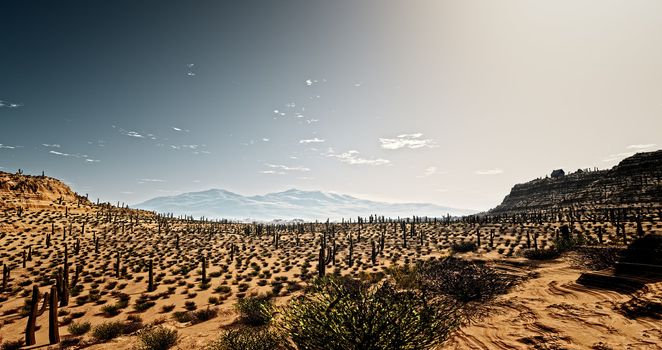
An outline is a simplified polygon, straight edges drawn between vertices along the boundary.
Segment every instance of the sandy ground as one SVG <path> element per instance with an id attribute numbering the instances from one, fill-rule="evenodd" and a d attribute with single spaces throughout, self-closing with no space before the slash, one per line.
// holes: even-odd
<path id="1" fill-rule="evenodd" d="M 442 348 L 447 349 L 662 349 L 662 321 L 644 318 L 628 319 L 616 310 L 620 304 L 629 301 L 632 295 L 606 290 L 585 287 L 575 283 L 581 272 L 571 267 L 568 261 L 544 263 L 537 270 L 539 277 L 531 279 L 518 286 L 508 294 L 499 298 L 491 316 L 460 329 Z M 652 293 L 662 292 L 658 283 Z"/>

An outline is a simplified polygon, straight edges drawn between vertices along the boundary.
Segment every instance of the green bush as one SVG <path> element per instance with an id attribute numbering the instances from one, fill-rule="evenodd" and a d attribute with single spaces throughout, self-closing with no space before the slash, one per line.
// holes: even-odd
<path id="1" fill-rule="evenodd" d="M 445 259 L 432 259 L 417 264 L 414 273 L 409 275 L 416 280 L 417 287 L 451 297 L 456 300 L 463 303 L 474 301 L 486 301 L 500 294 L 504 294 L 517 282 L 517 278 L 497 271 L 485 265 L 457 258 L 450 257 Z"/>
<path id="2" fill-rule="evenodd" d="M 256 297 L 251 297 L 240 299 L 235 306 L 241 315 L 241 321 L 252 326 L 259 326 L 268 324 L 271 321 L 272 317 L 273 306 L 270 299 L 265 296 L 254 296 Z"/>
<path id="3" fill-rule="evenodd" d="M 143 332 L 139 335 L 139 339 L 141 344 L 139 349 L 144 350 L 166 350 L 176 345 L 178 338 L 178 334 L 177 330 L 165 328 L 166 327 L 159 326 L 148 330 Z"/>
<path id="4" fill-rule="evenodd" d="M 280 325 L 285 333 L 289 334 L 293 342 L 301 349 L 320 350 L 324 349 L 337 350 L 358 350 L 405 349 L 410 350 L 429 349 L 443 342 L 459 323 L 460 319 L 457 308 L 451 303 L 414 290 L 399 290 L 387 282 L 374 285 L 344 277 L 326 277 L 315 282 L 309 292 L 292 300 L 289 306 L 285 311 Z"/>
<path id="5" fill-rule="evenodd" d="M 209 344 L 206 349 L 209 350 L 276 350 L 287 349 L 282 345 L 286 343 L 283 336 L 276 332 L 262 327 L 250 328 L 236 329 L 225 332 L 219 339 Z"/>
<path id="6" fill-rule="evenodd" d="M 92 330 L 92 335 L 96 340 L 104 342 L 111 340 L 123 334 L 125 326 L 123 322 L 117 321 L 111 321 L 102 323 L 96 326 Z"/>
<path id="7" fill-rule="evenodd" d="M 91 329 L 91 325 L 90 322 L 74 322 L 70 324 L 69 325 L 67 329 L 68 329 L 69 333 L 73 335 L 78 336 L 82 335 L 86 333 Z"/>

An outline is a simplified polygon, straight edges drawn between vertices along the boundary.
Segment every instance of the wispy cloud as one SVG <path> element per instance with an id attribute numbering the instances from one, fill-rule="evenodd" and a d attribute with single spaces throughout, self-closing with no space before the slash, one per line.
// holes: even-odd
<path id="1" fill-rule="evenodd" d="M 330 149 L 326 156 L 331 158 L 335 158 L 345 163 L 352 165 L 373 165 L 377 166 L 382 165 L 387 165 L 391 163 L 388 159 L 376 158 L 370 159 L 361 157 L 359 152 L 355 150 L 350 150 L 346 152 L 339 154 L 334 153 L 332 149 Z"/>
<path id="2" fill-rule="evenodd" d="M 144 179 L 140 179 L 138 183 L 142 184 L 145 183 L 162 183 L 166 181 L 162 179 L 150 178 L 142 178 Z"/>
<path id="3" fill-rule="evenodd" d="M 656 144 L 632 144 L 634 145 L 629 145 L 625 148 L 630 149 L 635 149 L 640 150 L 651 149 L 657 146 Z"/>
<path id="4" fill-rule="evenodd" d="M 610 162 L 619 161 L 625 158 L 632 156 L 638 152 L 647 151 L 651 151 L 658 145 L 654 144 L 632 144 L 625 147 L 631 151 L 622 152 L 611 154 L 604 158 L 602 162 Z"/>
<path id="5" fill-rule="evenodd" d="M 186 129 L 178 128 L 180 127 L 174 127 L 174 126 L 170 128 L 173 130 L 179 132 L 190 132 L 190 130 Z"/>
<path id="6" fill-rule="evenodd" d="M 116 129 L 120 134 L 131 137 L 138 138 L 146 138 L 145 136 L 135 131 L 127 130 L 113 125 L 112 128 Z"/>
<path id="7" fill-rule="evenodd" d="M 427 177 L 434 175 L 438 175 L 445 174 L 449 173 L 446 171 L 442 171 L 438 170 L 438 168 L 434 166 L 430 166 L 425 169 L 423 174 L 416 177 L 420 178 Z"/>
<path id="8" fill-rule="evenodd" d="M 436 143 L 431 139 L 422 139 L 423 133 L 413 133 L 411 134 L 403 134 L 399 135 L 395 138 L 379 138 L 379 142 L 381 143 L 381 147 L 385 149 L 390 149 L 392 150 L 404 148 L 414 149 L 425 148 L 432 148 L 437 147 Z"/>
<path id="9" fill-rule="evenodd" d="M 266 166 L 270 168 L 276 169 L 280 169 L 284 171 L 297 171 L 306 172 L 310 171 L 310 169 L 306 167 L 300 166 L 291 167 L 283 165 L 273 164 L 267 163 Z"/>
<path id="10" fill-rule="evenodd" d="M 84 154 L 74 154 L 50 150 L 49 153 L 50 154 L 63 157 L 67 157 L 79 159 L 83 159 L 86 163 L 96 163 L 100 162 L 100 160 L 94 159 Z"/>
<path id="11" fill-rule="evenodd" d="M 58 155 L 67 157 L 71 156 L 73 156 L 69 154 L 56 151 L 52 151 L 52 150 L 48 152 L 51 154 Z"/>
<path id="12" fill-rule="evenodd" d="M 282 175 L 286 175 L 287 173 L 282 171 L 268 170 L 261 170 L 263 171 L 259 171 L 259 173 L 266 174 Z"/>
<path id="13" fill-rule="evenodd" d="M 495 169 L 481 170 L 476 170 L 474 173 L 478 175 L 495 175 L 502 174 L 504 171 L 502 169 L 498 168 L 493 168 Z"/>
<path id="14" fill-rule="evenodd" d="M 299 141 L 300 144 L 319 143 L 322 143 L 326 141 L 324 139 L 320 139 L 316 137 L 312 139 L 304 139 Z"/>
<path id="15" fill-rule="evenodd" d="M 0 149 L 15 149 L 21 147 L 19 146 L 15 146 L 0 144 Z"/>
<path id="16" fill-rule="evenodd" d="M 58 148 L 62 147 L 58 144 L 44 144 L 46 143 L 42 144 L 42 146 L 52 148 Z"/>
<path id="17" fill-rule="evenodd" d="M 24 105 L 20 103 L 16 103 L 0 100 L 0 108 L 6 107 L 7 108 L 13 109 L 18 108 L 23 106 Z"/>

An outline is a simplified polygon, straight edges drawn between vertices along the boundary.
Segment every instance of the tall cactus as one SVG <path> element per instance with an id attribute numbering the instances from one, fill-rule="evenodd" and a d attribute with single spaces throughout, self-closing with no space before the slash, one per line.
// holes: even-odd
<path id="1" fill-rule="evenodd" d="M 56 344 L 60 342 L 59 332 L 58 311 L 58 305 L 57 303 L 58 299 L 57 290 L 56 286 L 51 286 L 51 289 L 49 301 L 49 344 Z"/>
<path id="2" fill-rule="evenodd" d="M 333 248 L 327 246 L 327 239 L 326 237 L 327 233 L 325 232 L 320 239 L 320 246 L 318 260 L 318 277 L 324 277 L 326 273 L 326 267 L 332 260 L 335 264 L 335 240 L 333 244 Z"/>
<path id="3" fill-rule="evenodd" d="M 36 342 L 35 336 L 36 322 L 38 316 L 42 315 L 46 307 L 46 303 L 48 299 L 48 293 L 45 294 L 44 299 L 42 306 L 40 310 L 38 308 L 39 304 L 40 294 L 38 287 L 34 284 L 32 294 L 30 305 L 30 309 L 26 326 L 25 333 L 25 344 L 29 346 L 35 344 Z"/>
<path id="4" fill-rule="evenodd" d="M 206 265 L 206 257 L 203 255 L 201 258 L 201 270 L 202 277 L 201 284 L 203 285 L 207 284 Z"/>
<path id="5" fill-rule="evenodd" d="M 147 292 L 151 292 L 154 291 L 153 274 L 153 261 L 154 260 L 150 259 L 148 265 L 148 285 Z"/>

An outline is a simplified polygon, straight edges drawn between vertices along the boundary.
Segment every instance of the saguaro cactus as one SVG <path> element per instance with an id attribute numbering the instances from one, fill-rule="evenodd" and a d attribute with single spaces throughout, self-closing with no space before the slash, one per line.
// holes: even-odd
<path id="1" fill-rule="evenodd" d="M 60 342 L 59 332 L 58 315 L 58 305 L 57 303 L 58 299 L 57 290 L 56 286 L 51 286 L 51 289 L 49 301 L 49 344 L 56 344 Z"/>
<path id="2" fill-rule="evenodd" d="M 327 248 L 326 237 L 325 233 L 321 238 L 320 245 L 318 261 L 318 277 L 324 277 L 326 272 L 326 266 L 331 260 L 334 254 L 331 248 Z"/>
<path id="3" fill-rule="evenodd" d="M 150 259 L 148 265 L 148 285 L 147 292 L 151 292 L 154 291 L 153 276 L 153 261 L 154 260 Z"/>
<path id="4" fill-rule="evenodd" d="M 206 259 L 204 255 L 201 258 L 201 271 L 202 277 L 201 284 L 204 285 L 207 283 L 206 268 Z"/>
<path id="5" fill-rule="evenodd" d="M 38 307 L 40 296 L 39 288 L 35 285 L 33 285 L 32 298 L 31 297 L 30 309 L 26 326 L 25 333 L 25 344 L 29 346 L 35 344 L 36 342 L 35 338 L 36 320 L 38 316 L 42 315 L 46 307 L 46 303 L 48 299 L 48 293 L 44 296 L 44 300 L 41 308 L 39 311 Z"/>

